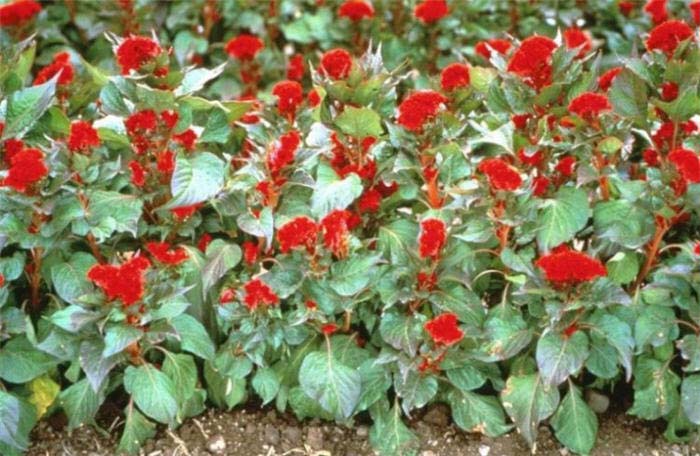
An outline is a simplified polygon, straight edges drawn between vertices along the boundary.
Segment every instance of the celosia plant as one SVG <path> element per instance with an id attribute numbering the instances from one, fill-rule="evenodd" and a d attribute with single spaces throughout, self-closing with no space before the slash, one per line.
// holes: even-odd
<path id="1" fill-rule="evenodd" d="M 666 437 L 677 442 L 697 435 L 700 418 L 700 243 L 700 99 L 698 81 L 700 3 L 676 0 L 563 2 L 493 2 L 353 0 L 314 2 L 39 2 L 14 0 L 0 8 L 0 454 L 16 455 L 26 449 L 31 428 L 47 413 L 65 413 L 69 428 L 93 423 L 103 403 L 124 404 L 119 452 L 136 453 L 158 423 L 175 426 L 211 405 L 230 409 L 253 396 L 282 412 L 349 423 L 358 415 L 373 420 L 370 441 L 382 455 L 415 455 L 421 444 L 402 419 L 431 403 L 447 403 L 458 428 L 495 437 L 516 428 L 531 446 L 542 423 L 572 452 L 590 453 L 599 423 L 585 397 L 630 384 L 630 415 L 667 422 Z"/>

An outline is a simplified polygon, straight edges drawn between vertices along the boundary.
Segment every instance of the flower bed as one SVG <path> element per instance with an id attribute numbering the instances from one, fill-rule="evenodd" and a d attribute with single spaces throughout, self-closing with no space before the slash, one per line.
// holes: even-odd
<path id="1" fill-rule="evenodd" d="M 494 437 L 515 429 L 533 446 L 539 424 L 547 421 L 562 444 L 576 453 L 589 453 L 599 424 L 583 393 L 609 390 L 624 381 L 634 386 L 632 416 L 668 422 L 665 438 L 677 442 L 696 436 L 700 419 L 700 228 L 700 96 L 698 92 L 700 2 L 653 0 L 644 5 L 621 1 L 561 2 L 546 7 L 533 2 L 389 1 L 171 2 L 39 2 L 19 0 L 0 6 L 0 209 L 0 454 L 24 451 L 33 425 L 45 414 L 64 412 L 71 428 L 91 423 L 104 402 L 124 404 L 119 451 L 135 454 L 160 423 L 174 426 L 212 406 L 231 408 L 253 396 L 301 419 L 316 417 L 350 424 L 358 414 L 371 419 L 370 442 L 380 454 L 413 454 L 419 442 L 403 418 L 431 403 L 447 403 L 458 428 Z"/>

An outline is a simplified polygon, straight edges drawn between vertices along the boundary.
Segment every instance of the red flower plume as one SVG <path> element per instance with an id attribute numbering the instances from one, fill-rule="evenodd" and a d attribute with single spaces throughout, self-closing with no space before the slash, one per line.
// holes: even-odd
<path id="1" fill-rule="evenodd" d="M 440 251 L 446 242 L 446 228 L 445 223 L 441 220 L 433 218 L 429 218 L 421 221 L 421 232 L 418 239 L 419 247 L 419 253 L 422 258 L 438 259 Z"/>
<path id="2" fill-rule="evenodd" d="M 341 48 L 338 48 L 325 52 L 322 57 L 320 69 L 321 73 L 327 75 L 334 80 L 345 79 L 349 74 L 353 63 L 352 58 L 349 52 Z"/>
<path id="3" fill-rule="evenodd" d="M 583 118 L 589 119 L 594 117 L 604 111 L 610 110 L 611 106 L 606 95 L 590 92 L 585 92 L 575 98 L 569 103 L 568 108 L 569 112 L 577 115 Z"/>
<path id="4" fill-rule="evenodd" d="M 288 80 L 279 82 L 273 87 L 272 94 L 278 98 L 278 102 L 277 106 L 278 110 L 281 115 L 294 115 L 298 107 L 304 100 L 302 87 L 299 82 L 295 81 Z"/>
<path id="5" fill-rule="evenodd" d="M 161 263 L 169 265 L 177 265 L 187 260 L 189 256 L 186 250 L 182 247 L 176 248 L 172 248 L 170 244 L 166 242 L 148 242 L 145 247 L 153 257 Z"/>
<path id="6" fill-rule="evenodd" d="M 89 152 L 92 147 L 96 147 L 100 145 L 100 140 L 97 132 L 88 121 L 76 121 L 71 123 L 68 141 L 68 149 L 72 152 Z"/>
<path id="7" fill-rule="evenodd" d="M 700 159 L 696 153 L 690 150 L 682 148 L 676 148 L 668 154 L 668 160 L 673 163 L 679 173 L 687 182 L 694 183 L 700 183 Z"/>
<path id="8" fill-rule="evenodd" d="M 74 76 L 74 69 L 70 61 L 70 56 L 66 51 L 55 54 L 52 63 L 43 68 L 38 72 L 33 84 L 34 85 L 42 84 L 53 78 L 56 75 L 60 73 L 57 81 L 58 85 L 66 85 L 72 83 Z"/>
<path id="9" fill-rule="evenodd" d="M 457 343 L 463 339 L 464 335 L 463 331 L 457 326 L 457 316 L 453 313 L 444 313 L 427 322 L 424 326 L 425 329 L 437 345 L 451 346 Z"/>
<path id="10" fill-rule="evenodd" d="M 522 183 L 522 179 L 517 169 L 510 165 L 505 160 L 498 158 L 491 158 L 483 160 L 479 165 L 477 169 L 487 176 L 492 190 L 498 190 L 513 191 L 518 189 Z"/>
<path id="11" fill-rule="evenodd" d="M 269 286 L 259 279 L 254 279 L 244 285 L 245 296 L 244 297 L 244 305 L 250 310 L 255 310 L 258 306 L 275 305 L 279 303 L 279 298 Z"/>
<path id="12" fill-rule="evenodd" d="M 491 40 L 482 41 L 478 42 L 475 46 L 475 52 L 480 55 L 486 59 L 490 59 L 492 50 L 500 54 L 505 54 L 511 49 L 512 45 L 509 40 L 501 39 L 489 39 Z"/>
<path id="13" fill-rule="evenodd" d="M 373 6 L 368 2 L 361 0 L 347 0 L 338 8 L 338 17 L 346 17 L 355 22 L 359 21 L 363 19 L 373 17 L 375 12 Z"/>
<path id="14" fill-rule="evenodd" d="M 141 36 L 132 36 L 127 38 L 121 43 L 116 52 L 117 62 L 120 66 L 124 75 L 128 74 L 132 70 L 138 71 L 143 65 L 149 63 L 155 59 L 163 52 L 161 48 L 155 41 L 150 38 Z"/>
<path id="15" fill-rule="evenodd" d="M 610 69 L 601 75 L 598 79 L 598 85 L 601 90 L 606 91 L 608 90 L 617 76 L 623 69 L 623 67 L 615 67 Z"/>
<path id="16" fill-rule="evenodd" d="M 306 247 L 307 251 L 312 252 L 314 249 L 317 237 L 318 227 L 314 221 L 307 217 L 303 216 L 294 219 L 284 224 L 278 229 L 277 238 L 280 245 L 280 249 L 282 253 L 286 253 L 292 249 L 301 246 Z"/>
<path id="17" fill-rule="evenodd" d="M 468 86 L 470 82 L 470 71 L 468 65 L 461 63 L 452 63 L 444 68 L 441 73 L 441 88 L 446 91 L 450 91 L 457 88 Z"/>
<path id="18" fill-rule="evenodd" d="M 445 0 L 424 0 L 414 8 L 414 16 L 425 24 L 430 24 L 438 21 L 449 14 L 449 9 Z"/>
<path id="19" fill-rule="evenodd" d="M 540 89 L 551 83 L 551 56 L 557 46 L 555 42 L 549 38 L 541 36 L 532 36 L 522 41 L 520 47 L 515 51 L 508 64 L 507 70 L 519 76 L 529 85 L 536 89 Z"/>
<path id="20" fill-rule="evenodd" d="M 587 32 L 575 27 L 564 30 L 563 35 L 564 43 L 568 49 L 574 49 L 581 48 L 577 55 L 578 59 L 583 57 L 592 49 L 592 43 L 590 35 Z"/>
<path id="21" fill-rule="evenodd" d="M 659 25 L 652 29 L 646 42 L 646 46 L 649 51 L 658 50 L 662 51 L 670 58 L 673 54 L 680 43 L 685 40 L 693 36 L 693 31 L 685 22 L 678 20 L 669 20 Z"/>
<path id="22" fill-rule="evenodd" d="M 0 26 L 4 27 L 13 26 L 20 26 L 32 19 L 40 12 L 42 8 L 40 4 L 33 0 L 18 0 L 13 2 L 7 3 L 0 6 Z"/>
<path id="23" fill-rule="evenodd" d="M 245 61 L 254 59 L 257 54 L 264 48 L 264 44 L 261 39 L 253 35 L 247 34 L 241 34 L 228 41 L 225 47 L 225 51 L 232 57 Z"/>
<path id="24" fill-rule="evenodd" d="M 398 108 L 399 114 L 397 119 L 398 123 L 408 130 L 417 132 L 422 130 L 425 123 L 435 117 L 438 113 L 440 106 L 448 101 L 442 94 L 428 90 L 414 92 L 405 98 Z"/>
<path id="25" fill-rule="evenodd" d="M 43 179 L 48 173 L 48 167 L 46 166 L 42 152 L 37 149 L 30 148 L 28 149 L 23 149 L 12 154 L 9 160 L 10 167 L 7 175 L 2 182 L 2 186 L 8 186 L 19 192 L 25 192 L 29 187 Z"/>
<path id="26" fill-rule="evenodd" d="M 580 252 L 572 250 L 567 247 L 563 247 L 547 255 L 540 257 L 535 263 L 544 273 L 546 279 L 554 284 L 565 285 L 573 285 L 594 280 L 599 277 L 603 277 L 607 275 L 606 267 L 598 260 Z"/>
<path id="27" fill-rule="evenodd" d="M 147 258 L 141 256 L 137 256 L 120 265 L 110 265 L 98 264 L 91 267 L 87 274 L 87 278 L 92 281 L 103 290 L 109 300 L 120 299 L 124 306 L 129 306 L 137 302 L 143 298 L 145 283 L 145 275 L 146 271 L 151 265 Z"/>

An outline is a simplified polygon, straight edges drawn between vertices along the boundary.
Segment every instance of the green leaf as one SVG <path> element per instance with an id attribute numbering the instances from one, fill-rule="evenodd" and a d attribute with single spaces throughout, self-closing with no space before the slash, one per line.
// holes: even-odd
<path id="1" fill-rule="evenodd" d="M 50 322 L 67 332 L 77 332 L 87 325 L 96 321 L 103 315 L 97 312 L 91 311 L 77 305 L 71 305 L 54 313 L 49 318 Z M 54 278 L 54 283 L 56 283 L 56 278 Z M 56 277 L 60 277 L 59 273 Z M 56 269 L 55 266 L 52 271 Z"/>
<path id="2" fill-rule="evenodd" d="M 417 454 L 420 444 L 418 439 L 402 421 L 401 412 L 400 408 L 396 405 L 390 409 L 384 410 L 378 413 L 372 413 L 373 423 L 369 436 L 370 442 L 373 448 L 382 456 L 413 456 Z"/>
<path id="3" fill-rule="evenodd" d="M 639 207 L 635 204 L 622 200 L 602 201 L 596 204 L 593 213 L 593 220 L 596 234 L 602 238 L 625 247 L 635 249 L 645 245 L 654 233 L 655 225 L 653 215 L 648 211 Z"/>
<path id="4" fill-rule="evenodd" d="M 678 341 L 677 345 L 683 359 L 689 362 L 683 369 L 686 372 L 696 372 L 700 371 L 700 335 L 688 334 Z"/>
<path id="5" fill-rule="evenodd" d="M 237 244 L 229 243 L 219 239 L 214 239 L 207 248 L 206 263 L 201 272 L 203 284 L 203 293 L 205 297 L 209 289 L 217 283 L 225 274 L 236 266 L 240 262 L 242 255 L 241 249 Z"/>
<path id="6" fill-rule="evenodd" d="M 230 375 L 226 375 L 214 367 L 211 362 L 206 361 L 204 368 L 204 377 L 206 381 L 209 399 L 218 406 L 230 409 L 244 400 L 246 395 L 246 382 L 245 378 L 236 378 Z"/>
<path id="7" fill-rule="evenodd" d="M 231 133 L 231 129 L 227 112 L 223 109 L 217 108 L 213 108 L 209 114 L 207 123 L 204 130 L 198 140 L 198 142 L 205 143 L 214 143 L 225 144 L 228 140 L 229 136 Z M 221 168 L 223 171 L 223 164 Z"/>
<path id="8" fill-rule="evenodd" d="M 186 72 L 179 86 L 174 91 L 174 95 L 177 97 L 188 95 L 196 92 L 202 89 L 206 83 L 218 77 L 223 71 L 226 64 L 224 63 L 212 69 L 202 68 L 197 68 Z"/>
<path id="9" fill-rule="evenodd" d="M 584 454 L 589 454 L 595 443 L 598 426 L 598 421 L 595 414 L 582 398 L 578 389 L 571 385 L 567 394 L 562 401 L 556 413 L 551 420 L 557 439 L 573 452 Z"/>
<path id="10" fill-rule="evenodd" d="M 253 388 L 263 401 L 263 406 L 273 400 L 277 394 L 280 388 L 280 383 L 276 373 L 272 368 L 259 368 L 253 378 L 252 383 Z"/>
<path id="11" fill-rule="evenodd" d="M 208 152 L 203 152 L 192 157 L 181 155 L 177 156 L 176 164 L 171 183 L 171 191 L 173 198 L 162 208 L 169 209 L 187 206 L 203 202 L 215 196 L 223 188 L 225 164 L 220 158 Z"/>
<path id="12" fill-rule="evenodd" d="M 586 334 L 582 331 L 577 331 L 569 337 L 564 336 L 553 332 L 549 332 L 540 338 L 537 344 L 536 357 L 538 368 L 545 383 L 554 386 L 559 385 L 571 375 L 579 371 L 589 354 L 588 341 Z"/>
<path id="13" fill-rule="evenodd" d="M 124 386 L 127 392 L 131 394 L 135 403 L 144 414 L 157 421 L 165 424 L 174 423 L 178 412 L 175 387 L 171 379 L 165 374 L 150 364 L 145 364 L 138 367 L 128 366 L 124 375 Z"/>
<path id="14" fill-rule="evenodd" d="M 361 391 L 361 377 L 357 370 L 348 367 L 338 362 L 333 356 L 331 351 L 309 353 L 304 359 L 299 371 L 299 383 L 305 394 L 319 403 L 323 409 L 332 414 L 338 419 L 349 418 L 352 414 L 358 402 Z"/>
<path id="15" fill-rule="evenodd" d="M 616 76 L 608 92 L 608 97 L 613 108 L 616 113 L 623 117 L 629 118 L 639 125 L 646 125 L 647 120 L 647 90 L 645 82 L 629 69 L 625 69 Z"/>
<path id="16" fill-rule="evenodd" d="M 215 347 L 203 325 L 193 317 L 187 314 L 182 314 L 172 320 L 171 322 L 180 338 L 180 343 L 183 350 L 187 351 L 207 360 L 213 360 L 215 353 Z"/>
<path id="17" fill-rule="evenodd" d="M 684 378 L 681 387 L 681 404 L 684 412 L 689 420 L 695 424 L 700 426 L 700 375 L 696 374 Z"/>
<path id="18" fill-rule="evenodd" d="M 459 390 L 463 392 L 474 390 L 481 387 L 485 383 L 487 379 L 483 372 L 473 365 L 469 364 L 465 364 L 469 361 L 461 361 L 459 367 L 444 370 L 450 382 Z"/>
<path id="19" fill-rule="evenodd" d="M 509 377 L 504 388 L 501 393 L 501 401 L 506 411 L 516 425 L 521 434 L 532 447 L 535 443 L 538 424 L 554 413 L 559 403 L 560 396 L 557 388 L 547 386 L 538 373 L 520 376 L 513 376 Z"/>
<path id="20" fill-rule="evenodd" d="M 89 203 L 89 207 L 87 213 L 87 220 L 91 227 L 91 231 L 99 242 L 103 242 L 115 232 L 128 232 L 136 237 L 137 225 L 142 213 L 143 201 L 135 196 L 111 191 L 95 190 L 88 193 Z"/>
<path id="21" fill-rule="evenodd" d="M 86 275 L 88 271 L 96 262 L 95 258 L 91 255 L 83 252 L 75 252 L 68 261 L 54 265 L 51 269 L 52 282 L 58 295 L 64 300 L 73 304 L 77 303 L 78 298 L 92 291 L 93 287 L 87 279 Z"/>
<path id="22" fill-rule="evenodd" d="M 196 388 L 198 377 L 198 371 L 193 356 L 186 354 L 178 354 L 164 351 L 165 358 L 162 365 L 162 372 L 166 374 L 173 382 L 176 398 L 181 410 L 193 393 Z"/>
<path id="23" fill-rule="evenodd" d="M 363 290 L 375 276 L 372 272 L 379 258 L 373 255 L 357 255 L 344 260 L 336 262 L 331 266 L 331 271 L 329 284 L 334 291 L 342 296 L 352 296 Z"/>
<path id="24" fill-rule="evenodd" d="M 679 396 L 678 387 L 681 382 L 678 376 L 670 370 L 668 364 L 649 357 L 641 357 L 635 366 L 634 395 L 634 402 L 632 407 L 627 413 L 648 420 L 654 420 L 670 414 L 679 404 Z"/>
<path id="25" fill-rule="evenodd" d="M 418 237 L 419 229 L 417 224 L 405 219 L 399 219 L 379 227 L 379 237 L 377 243 L 378 251 L 383 252 L 384 256 L 390 260 L 393 265 L 407 265 L 411 259 L 410 253 L 413 248 Z"/>
<path id="26" fill-rule="evenodd" d="M 105 331 L 104 343 L 105 341 L 105 346 L 101 356 L 104 358 L 120 353 L 131 344 L 139 340 L 143 335 L 143 331 L 140 329 L 125 323 L 109 325 Z"/>
<path id="27" fill-rule="evenodd" d="M 419 345 L 423 340 L 423 329 L 421 320 L 413 316 L 408 316 L 395 312 L 389 311 L 382 316 L 380 323 L 379 330 L 383 340 L 396 349 L 404 351 L 408 356 L 414 356 Z"/>
<path id="28" fill-rule="evenodd" d="M 403 410 L 408 415 L 411 410 L 424 407 L 428 402 L 434 398 L 438 390 L 438 386 L 437 379 L 433 376 L 425 376 L 413 371 L 409 371 L 408 374 L 394 377 L 394 388 L 398 396 L 402 399 L 401 404 Z"/>
<path id="29" fill-rule="evenodd" d="M 129 454 L 137 454 L 147 440 L 154 437 L 156 433 L 155 425 L 141 414 L 134 406 L 131 401 L 125 409 L 125 423 L 124 428 L 117 450 Z"/>
<path id="30" fill-rule="evenodd" d="M 22 336 L 12 339 L 0 348 L 0 378 L 8 382 L 17 384 L 26 383 L 43 374 L 53 367 L 56 363 L 53 358 L 33 346 L 26 337 Z"/>
<path id="31" fill-rule="evenodd" d="M 21 139 L 33 126 L 51 105 L 55 99 L 56 82 L 58 78 L 58 74 L 55 77 L 43 84 L 29 87 L 13 93 L 7 98 L 7 106 L 5 114 L 5 124 L 1 139 L 7 139 L 12 138 Z"/>
<path id="32" fill-rule="evenodd" d="M 562 187 L 555 195 L 553 199 L 546 199 L 542 204 L 537 223 L 537 241 L 541 249 L 548 250 L 572 239 L 578 231 L 582 230 L 586 225 L 591 212 L 588 204 L 588 200 L 585 190 L 571 187 Z"/>
<path id="33" fill-rule="evenodd" d="M 597 310 L 589 321 L 592 329 L 590 333 L 592 342 L 591 349 L 591 354 L 585 365 L 597 375 L 602 376 L 598 369 L 591 367 L 602 362 L 610 365 L 610 361 L 606 361 L 595 358 L 607 357 L 611 355 L 615 356 L 613 362 L 619 362 L 625 369 L 628 382 L 632 375 L 632 359 L 635 342 L 632 336 L 632 331 L 628 323 L 609 313 L 602 310 Z"/>
<path id="34" fill-rule="evenodd" d="M 362 194 L 363 188 L 360 177 L 355 173 L 350 173 L 342 180 L 328 164 L 322 162 L 318 165 L 316 182 L 311 199 L 311 213 L 319 219 L 336 209 L 345 209 L 357 198 Z"/>
<path id="35" fill-rule="evenodd" d="M 346 106 L 344 110 L 335 120 L 335 124 L 343 133 L 359 140 L 368 137 L 378 137 L 383 133 L 380 116 L 373 110 L 369 108 L 357 108 L 350 106 Z"/>
<path id="36" fill-rule="evenodd" d="M 636 321 L 634 330 L 636 345 L 639 349 L 643 348 L 645 345 L 650 344 L 654 347 L 658 347 L 664 344 L 670 339 L 674 339 L 678 332 L 678 326 L 676 322 L 676 315 L 672 308 L 659 305 L 649 305 L 642 310 Z"/>
<path id="37" fill-rule="evenodd" d="M 481 395 L 466 391 L 452 390 L 448 395 L 448 402 L 452 410 L 452 415 L 455 422 L 460 428 L 468 432 L 478 432 L 486 435 L 490 437 L 495 437 L 504 434 L 510 430 L 511 426 L 506 424 L 505 419 L 505 415 L 499 401 L 494 397 Z"/>
<path id="38" fill-rule="evenodd" d="M 608 273 L 608 277 L 615 283 L 622 285 L 630 283 L 636 278 L 640 267 L 637 255 L 631 252 L 617 252 L 606 264 L 606 268 Z"/>
<path id="39" fill-rule="evenodd" d="M 10 394 L 4 390 L 0 390 L 0 450 L 3 450 L 3 444 L 14 450 L 25 451 L 29 444 L 29 435 L 36 421 L 35 408 L 23 400 Z"/>
<path id="40" fill-rule="evenodd" d="M 96 415 L 105 398 L 103 390 L 95 392 L 87 379 L 83 379 L 61 392 L 59 396 L 59 402 L 67 416 L 69 421 L 69 429 L 74 429 L 79 427 L 84 424 L 93 424 Z"/>

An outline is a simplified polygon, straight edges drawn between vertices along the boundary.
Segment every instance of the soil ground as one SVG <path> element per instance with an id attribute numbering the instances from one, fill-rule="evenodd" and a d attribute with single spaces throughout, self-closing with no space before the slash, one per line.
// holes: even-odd
<path id="1" fill-rule="evenodd" d="M 369 426 L 360 424 L 351 429 L 315 420 L 301 423 L 290 415 L 282 415 L 271 409 L 250 406 L 229 412 L 211 411 L 195 419 L 191 419 L 173 432 L 162 428 L 155 439 L 147 443 L 142 451 L 142 456 L 202 456 L 207 455 L 260 456 L 358 456 L 373 455 L 368 440 Z M 420 456 L 508 456 L 529 454 L 528 447 L 516 432 L 495 439 L 463 432 L 451 423 L 448 409 L 437 404 L 415 418 L 409 424 L 420 438 L 422 445 Z M 685 445 L 668 443 L 663 438 L 663 423 L 651 423 L 639 421 L 620 412 L 612 411 L 601 416 L 597 444 L 593 455 L 628 456 L 700 456 L 700 444 Z M 103 435 L 88 427 L 82 427 L 69 434 L 64 430 L 65 419 L 58 415 L 39 424 L 32 437 L 33 444 L 27 455 L 32 456 L 90 456 L 115 455 L 115 439 L 117 431 Z M 541 426 L 538 439 L 537 455 L 565 456 L 570 453 L 557 442 L 547 426 Z M 107 429 L 118 427 L 118 420 L 111 419 L 111 423 L 103 420 L 100 424 Z"/>

